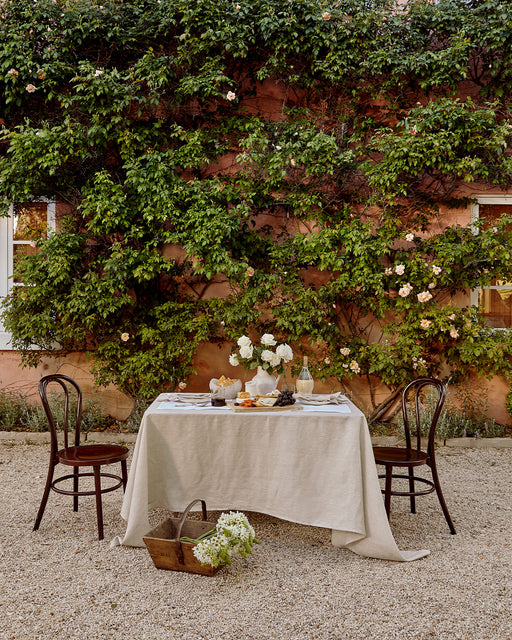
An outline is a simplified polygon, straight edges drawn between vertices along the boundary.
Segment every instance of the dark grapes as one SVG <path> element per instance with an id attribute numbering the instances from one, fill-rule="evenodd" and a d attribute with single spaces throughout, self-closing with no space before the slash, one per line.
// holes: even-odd
<path id="1" fill-rule="evenodd" d="M 281 391 L 274 406 L 288 406 L 294 404 L 295 400 L 293 396 L 293 393 L 290 389 L 285 391 Z"/>

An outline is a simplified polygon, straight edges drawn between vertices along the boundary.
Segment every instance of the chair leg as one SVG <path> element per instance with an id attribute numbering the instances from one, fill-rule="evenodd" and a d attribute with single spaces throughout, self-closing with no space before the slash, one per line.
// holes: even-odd
<path id="1" fill-rule="evenodd" d="M 51 488 L 54 473 L 55 465 L 53 461 L 51 461 L 49 466 L 46 483 L 42 498 L 36 519 L 33 529 L 34 531 L 38 530 L 42 517 L 44 513 L 47 502 Z"/>
<path id="2" fill-rule="evenodd" d="M 123 486 L 123 491 L 125 491 L 126 490 L 128 474 L 127 476 L 127 464 L 126 460 L 122 460 L 121 463 L 122 472 Z"/>
<path id="3" fill-rule="evenodd" d="M 390 515 L 391 490 L 392 480 L 392 475 L 393 467 L 390 465 L 386 465 L 385 480 L 385 510 L 389 521 Z"/>
<path id="4" fill-rule="evenodd" d="M 76 494 L 78 491 L 78 479 L 79 481 L 78 475 L 79 471 L 78 467 L 74 467 L 73 470 L 73 490 Z M 73 511 L 76 512 L 78 511 L 78 495 L 74 495 L 73 498 Z"/>
<path id="5" fill-rule="evenodd" d="M 408 467 L 409 481 L 409 492 L 412 494 L 415 490 L 414 485 L 414 471 L 412 467 Z M 410 503 L 411 513 L 414 514 L 416 513 L 415 502 L 415 497 L 416 496 L 412 495 L 410 497 Z"/>
<path id="6" fill-rule="evenodd" d="M 101 540 L 104 538 L 103 529 L 102 499 L 101 496 L 101 485 L 100 466 L 93 466 L 95 485 L 96 507 L 97 512 L 98 534 L 98 539 Z"/>
<path id="7" fill-rule="evenodd" d="M 436 463 L 434 458 L 432 458 L 429 465 L 431 469 L 434 484 L 439 501 L 444 515 L 449 527 L 451 535 L 455 535 L 456 531 L 447 508 L 442 491 L 437 471 Z"/>

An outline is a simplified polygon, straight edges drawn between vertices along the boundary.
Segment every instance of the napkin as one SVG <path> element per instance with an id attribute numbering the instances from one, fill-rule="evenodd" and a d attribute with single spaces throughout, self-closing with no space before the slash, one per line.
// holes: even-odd
<path id="1" fill-rule="evenodd" d="M 341 392 L 330 394 L 315 394 L 311 396 L 306 396 L 299 394 L 294 394 L 294 398 L 301 404 L 308 405 L 316 405 L 314 406 L 334 404 L 335 405 L 344 404 L 348 402 L 346 396 L 342 395 Z"/>
<path id="2" fill-rule="evenodd" d="M 167 401 L 181 404 L 206 406 L 210 404 L 211 397 L 211 393 L 171 393 L 167 394 L 162 394 L 156 399 L 160 402 Z"/>

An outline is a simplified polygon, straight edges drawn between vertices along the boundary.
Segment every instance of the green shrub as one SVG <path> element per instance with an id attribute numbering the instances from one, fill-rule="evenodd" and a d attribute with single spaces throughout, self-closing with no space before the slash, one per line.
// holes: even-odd
<path id="1" fill-rule="evenodd" d="M 481 437 L 488 438 L 506 436 L 505 427 L 486 415 L 488 403 L 484 392 L 475 390 L 471 384 L 466 384 L 450 388 L 436 429 L 436 437 L 442 440 L 459 437 Z M 435 409 L 437 394 L 434 390 L 429 389 L 425 392 L 423 400 L 421 422 L 422 434 L 427 437 Z M 415 417 L 415 410 L 412 402 L 409 408 L 411 425 Z M 396 421 L 402 435 L 403 433 L 403 418 L 401 414 Z"/>
<path id="2" fill-rule="evenodd" d="M 17 391 L 7 391 L 3 389 L 0 392 L 0 427 L 2 430 L 9 431 L 16 430 L 19 425 L 23 424 L 26 418 L 27 405 L 21 393 Z"/>
<path id="3" fill-rule="evenodd" d="M 3 389 L 0 392 L 0 429 L 6 431 L 21 431 L 44 432 L 49 430 L 48 422 L 42 405 L 31 401 L 19 391 L 11 391 Z M 84 433 L 93 430 L 100 431 L 105 430 L 114 424 L 114 420 L 103 412 L 99 404 L 93 400 L 84 400 L 81 429 Z M 62 425 L 64 418 L 64 402 L 62 394 L 54 392 L 48 395 L 58 425 Z M 76 401 L 71 400 L 70 416 L 73 416 L 76 409 Z"/>

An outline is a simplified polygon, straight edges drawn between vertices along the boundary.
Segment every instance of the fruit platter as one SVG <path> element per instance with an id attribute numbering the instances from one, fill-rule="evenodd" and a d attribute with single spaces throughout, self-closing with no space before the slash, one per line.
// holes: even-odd
<path id="1" fill-rule="evenodd" d="M 295 404 L 295 400 L 292 391 L 275 391 L 266 395 L 257 395 L 253 399 L 248 392 L 239 392 L 235 400 L 226 401 L 226 405 L 232 410 L 236 412 L 247 411 L 262 411 L 295 410 L 302 410 L 302 406 Z"/>

